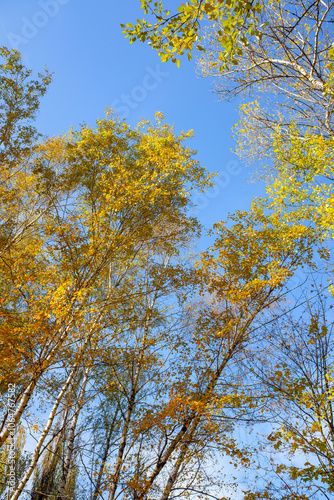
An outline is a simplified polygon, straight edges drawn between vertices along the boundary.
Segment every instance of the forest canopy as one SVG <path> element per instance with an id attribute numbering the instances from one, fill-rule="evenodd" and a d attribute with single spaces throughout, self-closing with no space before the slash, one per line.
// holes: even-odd
<path id="1" fill-rule="evenodd" d="M 259 177 L 266 182 L 266 195 L 253 201 L 248 211 L 232 212 L 226 220 L 214 220 L 210 232 L 212 244 L 200 253 L 193 250 L 204 229 L 194 215 L 194 193 L 214 186 L 215 177 L 201 166 L 188 142 L 193 132 L 177 134 L 158 111 L 153 122 L 142 120 L 133 128 L 109 110 L 94 126 L 83 125 L 64 134 L 45 138 L 38 133 L 35 122 L 40 102 L 52 80 L 47 70 L 34 77 L 23 63 L 19 52 L 2 47 L 0 70 L 0 360 L 0 387 L 3 404 L 0 411 L 0 498 L 96 500 L 255 499 L 287 500 L 330 499 L 334 491 L 334 376 L 332 243 L 334 199 L 333 194 L 333 3 L 321 1 L 302 2 L 190 1 L 169 12 L 161 2 L 141 1 L 145 19 L 122 27 L 130 41 L 148 42 L 164 60 L 179 63 L 181 54 L 197 52 L 199 71 L 216 82 L 216 90 L 222 98 L 242 97 L 239 122 L 235 128 L 238 154 L 263 166 Z"/>

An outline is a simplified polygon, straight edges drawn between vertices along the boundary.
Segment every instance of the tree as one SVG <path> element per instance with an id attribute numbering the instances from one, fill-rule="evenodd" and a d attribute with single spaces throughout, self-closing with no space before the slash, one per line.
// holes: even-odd
<path id="1" fill-rule="evenodd" d="M 37 180 L 29 166 L 35 150 L 38 135 L 35 128 L 31 123 L 38 110 L 40 97 L 44 95 L 51 80 L 50 73 L 39 74 L 38 80 L 30 80 L 31 72 L 22 65 L 20 54 L 2 47 L 0 51 L 2 62 L 0 69 L 0 158 L 1 165 L 0 182 L 0 223 L 1 227 L 0 250 L 2 265 L 6 265 L 6 258 L 13 251 L 15 246 L 23 245 L 29 240 L 34 241 L 35 232 L 39 226 L 41 217 L 49 205 L 44 196 L 38 196 L 33 186 Z M 11 313 L 5 306 L 1 311 L 1 316 L 3 320 L 0 349 L 2 360 L 0 384 L 3 384 L 3 378 L 5 373 L 6 383 L 13 382 L 13 370 L 20 361 L 13 349 L 13 333 L 6 330 L 6 316 Z M 11 294 L 11 285 L 3 274 L 1 278 L 2 296 L 3 303 L 7 294 Z M 13 315 L 15 307 L 13 303 Z"/>
<path id="2" fill-rule="evenodd" d="M 153 287 L 159 274 L 162 288 L 173 289 L 178 272 L 168 260 L 175 259 L 179 251 L 200 230 L 197 221 L 187 215 L 187 209 L 190 204 L 190 190 L 196 186 L 201 189 L 209 184 L 208 176 L 192 157 L 194 153 L 181 144 L 190 134 L 175 137 L 171 128 L 163 123 L 159 114 L 155 127 L 144 121 L 133 131 L 124 123 L 109 117 L 99 121 L 96 130 L 84 126 L 79 132 L 48 140 L 35 146 L 29 158 L 24 157 L 25 173 L 30 185 L 21 185 L 24 196 L 20 202 L 24 209 L 32 207 L 39 212 L 32 225 L 6 246 L 2 255 L 0 269 L 2 289 L 1 317 L 2 378 L 8 380 L 8 373 L 15 367 L 17 386 L 15 424 L 33 407 L 40 391 L 47 395 L 43 411 L 49 408 L 50 412 L 46 422 L 39 422 L 42 429 L 28 467 L 13 495 L 13 500 L 18 498 L 34 471 L 54 432 L 57 416 L 62 410 L 67 397 L 73 391 L 83 364 L 87 363 L 103 349 L 103 339 L 108 328 L 110 343 L 120 334 L 122 322 L 131 322 L 131 309 L 143 292 L 144 283 L 134 277 L 145 275 L 147 252 L 151 251 L 148 272 Z M 73 451 L 73 441 L 80 407 L 71 420 L 72 435 L 63 444 L 67 457 L 60 489 L 64 490 Z M 3 413 L 1 443 L 5 443 L 9 431 L 8 414 Z M 15 169 L 21 175 L 22 156 L 17 156 Z M 37 209 L 30 200 L 43 200 L 43 209 Z M 165 261 L 158 260 L 164 255 Z"/>
<path id="3" fill-rule="evenodd" d="M 52 495 L 57 487 L 57 467 L 58 469 L 61 458 L 61 454 L 64 438 L 65 426 L 67 422 L 68 409 L 64 409 L 61 423 L 56 426 L 53 434 L 40 462 L 39 466 L 35 470 L 31 498 L 33 500 L 43 500 L 47 498 L 47 495 Z"/>
<path id="4" fill-rule="evenodd" d="M 24 67 L 21 61 L 20 53 L 16 50 L 10 50 L 5 47 L 1 47 L 0 52 L 2 63 L 0 67 L 1 72 L 0 89 L 1 108 L 0 137 L 1 150 L 0 159 L 2 165 L 5 170 L 4 174 L 16 169 L 21 162 L 30 155 L 35 146 L 38 135 L 36 128 L 30 122 L 34 120 L 39 107 L 39 99 L 44 95 L 51 80 L 51 74 L 47 71 L 38 75 L 39 80 L 29 80 L 32 72 Z"/>
<path id="5" fill-rule="evenodd" d="M 157 50 L 163 61 L 170 59 L 179 63 L 179 55 L 188 52 L 189 59 L 196 46 L 201 55 L 199 66 L 204 75 L 214 77 L 217 82 L 217 91 L 224 99 L 242 95 L 252 95 L 255 101 L 241 106 L 242 116 L 239 128 L 239 153 L 245 153 L 252 158 L 271 147 L 271 135 L 278 125 L 287 133 L 292 120 L 303 133 L 309 126 L 314 134 L 322 134 L 326 137 L 333 135 L 333 97 L 332 80 L 333 58 L 331 24 L 334 5 L 332 1 L 288 2 L 281 0 L 270 2 L 262 0 L 256 3 L 238 2 L 201 1 L 182 4 L 175 14 L 148 1 L 141 4 L 147 17 L 133 26 L 129 23 L 123 31 L 132 41 L 146 41 Z M 148 14 L 154 18 L 152 23 L 147 18 Z M 204 20 L 204 30 L 199 24 Z"/>
<path id="6" fill-rule="evenodd" d="M 238 413 L 244 414 L 249 404 L 255 404 L 243 394 L 242 383 L 232 383 L 231 375 L 236 379 L 237 360 L 253 341 L 252 331 L 260 327 L 262 313 L 279 300 L 285 283 L 299 265 L 310 258 L 309 253 L 312 246 L 312 233 L 303 227 L 291 229 L 288 225 L 275 226 L 275 219 L 268 219 L 262 215 L 241 213 L 231 220 L 236 223 L 232 228 L 227 224 L 217 225 L 217 240 L 212 249 L 203 256 L 199 271 L 201 291 L 212 296 L 211 301 L 197 312 L 187 335 L 182 330 L 172 343 L 175 357 L 171 366 L 166 372 L 167 380 L 164 391 L 168 398 L 157 405 L 147 404 L 135 422 L 136 435 L 141 434 L 148 445 L 142 445 L 135 455 L 136 463 L 142 465 L 133 471 L 133 465 L 124 466 L 125 491 L 134 498 L 169 498 L 173 491 L 191 492 L 191 486 L 205 497 L 206 491 L 200 488 L 201 478 L 196 471 L 195 463 L 204 464 L 210 457 L 209 449 L 214 447 L 222 454 L 238 457 L 245 465 L 249 459 L 235 444 L 230 434 L 230 425 L 217 425 L 213 417 L 218 414 L 233 421 Z"/>
<path id="7" fill-rule="evenodd" d="M 38 110 L 40 97 L 44 95 L 51 80 L 51 75 L 47 72 L 38 75 L 38 80 L 29 79 L 32 71 L 26 69 L 22 64 L 20 54 L 16 50 L 11 51 L 4 47 L 0 47 L 0 54 L 2 61 L 0 68 L 0 161 L 1 165 L 0 188 L 1 205 L 0 210 L 1 237 L 0 248 L 1 253 L 5 251 L 26 232 L 33 227 L 34 223 L 39 219 L 44 200 L 37 200 L 31 189 L 32 175 L 26 165 L 33 153 L 38 135 L 37 131 L 31 123 L 34 119 Z"/>
<path id="8" fill-rule="evenodd" d="M 138 20 L 134 26 L 130 23 L 122 26 L 124 35 L 129 38 L 131 43 L 138 40 L 143 42 L 147 41 L 153 48 L 157 50 L 163 62 L 171 60 L 179 66 L 180 62 L 179 56 L 187 52 L 189 61 L 191 59 L 193 50 L 205 51 L 202 41 L 203 35 L 200 22 L 214 26 L 221 22 L 219 33 L 220 53 L 221 64 L 224 68 L 238 64 L 242 51 L 241 44 L 247 45 L 249 37 L 258 32 L 255 26 L 255 21 L 262 7 L 261 2 L 254 2 L 238 0 L 227 1 L 217 0 L 196 0 L 180 4 L 174 14 L 163 7 L 162 1 L 156 2 L 149 0 L 141 1 L 141 7 L 144 11 L 145 16 L 143 20 Z"/>
<path id="9" fill-rule="evenodd" d="M 311 259 L 316 246 L 333 237 L 332 151 L 333 147 L 333 40 L 331 27 L 334 3 L 330 2 L 286 2 L 278 0 L 274 2 L 262 2 L 256 15 L 251 18 L 252 30 L 247 24 L 242 25 L 242 8 L 239 12 L 238 37 L 231 36 L 236 58 L 229 61 L 227 54 L 231 54 L 222 40 L 228 23 L 215 11 L 215 22 L 206 26 L 206 38 L 198 40 L 202 54 L 200 67 L 204 74 L 217 78 L 217 91 L 223 98 L 250 95 L 254 102 L 241 105 L 241 119 L 237 129 L 239 152 L 252 159 L 264 154 L 267 170 L 268 198 L 254 201 L 251 214 L 266 214 L 268 233 L 289 246 L 291 254 L 298 260 L 302 255 L 321 276 L 319 267 L 326 267 L 332 273 L 329 249 L 319 248 L 321 263 L 318 267 Z M 317 493 L 328 499 L 332 491 L 331 378 L 330 372 L 332 360 L 329 352 L 328 324 L 319 325 L 319 318 L 311 313 L 311 301 L 309 311 L 303 311 L 300 332 L 296 322 L 291 322 L 285 332 L 286 350 L 273 340 L 276 347 L 271 355 L 284 358 L 283 364 L 264 376 L 276 388 L 277 402 L 284 425 L 270 438 L 277 448 L 305 452 L 305 466 L 278 465 L 275 472 L 289 479 L 288 492 L 276 487 L 246 494 L 247 498 L 306 498 Z M 195 12 L 195 6 L 187 3 L 181 13 L 173 18 L 174 26 L 169 18 L 170 12 L 162 12 L 155 25 L 140 21 L 135 28 L 128 26 L 126 34 L 150 43 L 159 53 L 163 60 L 177 60 L 169 46 L 174 38 L 176 55 L 186 49 L 191 51 L 194 45 L 186 30 L 192 25 L 190 14 Z M 232 267 L 243 253 L 247 257 L 240 267 L 245 275 L 252 276 L 251 263 L 257 262 L 258 254 L 261 250 L 253 243 L 250 224 L 248 239 L 235 254 L 231 249 L 225 232 L 222 246 L 226 265 Z M 304 236 L 304 247 L 286 238 L 286 234 Z M 264 263 L 271 255 L 271 249 L 266 247 L 262 256 Z M 240 228 L 247 223 L 249 214 L 242 214 Z M 298 415 L 299 423 L 289 411 L 292 406 Z M 295 270 L 304 266 L 305 262 L 295 261 Z M 213 276 L 206 278 L 215 292 Z M 182 14 L 185 28 L 178 29 Z M 259 278 L 255 284 L 263 287 L 263 281 Z M 298 307 L 292 294 L 289 299 Z M 291 367 L 294 363 L 294 377 L 291 376 Z M 236 294 L 239 305 L 243 297 Z M 295 484 L 290 483 L 292 479 L 300 480 Z M 199 26 L 192 33 L 196 37 Z M 305 357 L 310 363 L 305 368 Z M 272 336 L 279 336 L 278 330 Z"/>
<path id="10" fill-rule="evenodd" d="M 265 411 L 270 419 L 272 430 L 262 441 L 262 451 L 257 460 L 258 468 L 265 471 L 265 476 L 262 480 L 261 494 L 257 496 L 249 491 L 245 498 L 273 498 L 281 499 L 330 498 L 333 488 L 333 410 L 332 405 L 333 379 L 333 348 L 331 312 L 332 300 L 318 283 L 314 282 L 303 293 L 301 304 L 296 313 L 291 310 L 288 314 L 285 308 L 277 308 L 265 328 L 266 340 L 263 350 L 252 356 L 250 361 L 266 401 Z"/>
<path id="11" fill-rule="evenodd" d="M 331 26 L 334 4 L 330 1 L 294 2 L 277 1 L 262 3 L 262 10 L 256 20 L 256 27 L 261 34 L 251 38 L 248 44 L 243 46 L 242 56 L 237 66 L 227 71 L 221 71 L 219 49 L 219 25 L 207 31 L 206 52 L 201 61 L 200 66 L 204 74 L 214 77 L 217 82 L 217 92 L 224 98 L 231 98 L 241 95 L 252 96 L 255 102 L 241 105 L 242 118 L 238 128 L 239 151 L 253 158 L 259 153 L 269 151 L 272 145 L 272 135 L 278 127 L 286 134 L 286 141 L 289 137 L 289 126 L 294 122 L 302 135 L 307 131 L 325 138 L 333 136 L 333 95 L 332 81 L 333 39 Z"/>

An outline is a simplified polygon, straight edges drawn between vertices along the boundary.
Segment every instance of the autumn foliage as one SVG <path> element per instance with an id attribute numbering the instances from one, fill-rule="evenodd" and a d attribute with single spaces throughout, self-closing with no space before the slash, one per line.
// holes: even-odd
<path id="1" fill-rule="evenodd" d="M 9 462 L 12 421 L 20 433 L 15 448 L 15 487 L 8 488 L 8 466 L 0 466 L 0 492 L 15 500 L 28 494 L 32 500 L 59 499 L 98 499 L 169 500 L 173 498 L 211 498 L 278 499 L 327 498 L 334 490 L 333 467 L 333 380 L 332 303 L 330 241 L 333 235 L 332 165 L 334 140 L 329 127 L 302 127 L 291 119 L 283 128 L 279 117 L 259 140 L 271 162 L 266 197 L 255 200 L 248 212 L 238 212 L 213 225 L 211 246 L 194 257 L 192 249 L 203 228 L 193 215 L 192 192 L 209 188 L 215 180 L 196 160 L 196 152 L 185 145 L 192 132 L 177 135 L 158 112 L 153 123 L 142 121 L 133 129 L 110 111 L 92 127 L 85 125 L 60 136 L 41 139 L 32 123 L 51 78 L 47 72 L 34 80 L 22 63 L 18 51 L 1 51 L 0 192 L 0 390 L 5 404 L 10 384 L 15 386 L 15 402 L 1 407 L 0 461 Z M 211 58 L 209 68 L 223 74 L 255 57 L 252 51 L 264 36 L 262 19 L 276 7 L 262 3 L 205 1 L 182 4 L 174 16 L 158 2 L 141 2 L 146 15 L 154 16 L 155 24 L 145 20 L 122 27 L 130 39 L 148 40 L 164 60 L 177 61 L 182 53 L 197 49 L 211 57 L 216 43 L 221 45 L 216 61 Z M 246 131 L 252 145 L 263 115 L 257 104 L 244 107 L 239 130 Z M 208 45 L 198 28 L 200 20 L 206 20 L 216 37 Z M 231 465 L 249 476 L 249 485 L 228 474 Z M 264 69 L 257 66 L 253 74 L 255 81 Z M 254 443 L 247 432 L 257 436 Z"/>

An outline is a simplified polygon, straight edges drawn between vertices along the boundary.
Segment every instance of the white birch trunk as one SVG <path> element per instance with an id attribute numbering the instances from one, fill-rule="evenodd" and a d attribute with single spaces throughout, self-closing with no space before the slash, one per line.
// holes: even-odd
<path id="1" fill-rule="evenodd" d="M 55 417 L 58 408 L 76 373 L 77 367 L 75 366 L 72 370 L 59 394 L 55 402 L 51 411 L 46 425 L 41 435 L 33 454 L 29 467 L 27 471 L 23 477 L 20 483 L 11 497 L 10 500 L 17 500 L 22 492 L 37 464 L 38 460 L 40 456 L 40 452 L 45 439 L 49 432 Z"/>

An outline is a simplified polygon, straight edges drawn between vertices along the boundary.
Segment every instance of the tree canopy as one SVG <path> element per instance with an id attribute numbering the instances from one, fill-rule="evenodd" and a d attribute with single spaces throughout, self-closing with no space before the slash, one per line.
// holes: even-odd
<path id="1" fill-rule="evenodd" d="M 333 222 L 332 37 L 330 29 L 333 4 L 324 2 L 214 1 L 183 2 L 171 12 L 159 2 L 141 1 L 144 19 L 122 27 L 130 41 L 147 41 L 165 61 L 179 62 L 181 54 L 198 50 L 200 70 L 217 80 L 217 91 L 225 98 L 253 92 L 253 101 L 243 103 L 236 133 L 240 148 L 248 158 L 262 158 L 267 195 L 254 200 L 248 211 L 238 211 L 223 221 L 213 221 L 211 247 L 194 255 L 192 249 L 203 229 L 192 211 L 194 190 L 205 191 L 215 180 L 196 160 L 196 152 L 185 145 L 193 132 L 177 134 L 158 112 L 153 123 L 143 120 L 133 129 L 110 111 L 92 127 L 85 124 L 57 137 L 40 138 L 32 122 L 52 77 L 46 71 L 34 79 L 22 63 L 19 52 L 1 48 L 0 81 L 0 227 L 0 391 L 5 404 L 0 410 L 0 493 L 10 498 L 93 500 L 245 499 L 301 500 L 329 498 L 334 489 L 333 462 L 333 274 L 332 255 Z M 247 475 L 247 485 L 240 482 L 240 473 Z M 229 474 L 230 464 L 237 469 L 237 475 Z"/>

